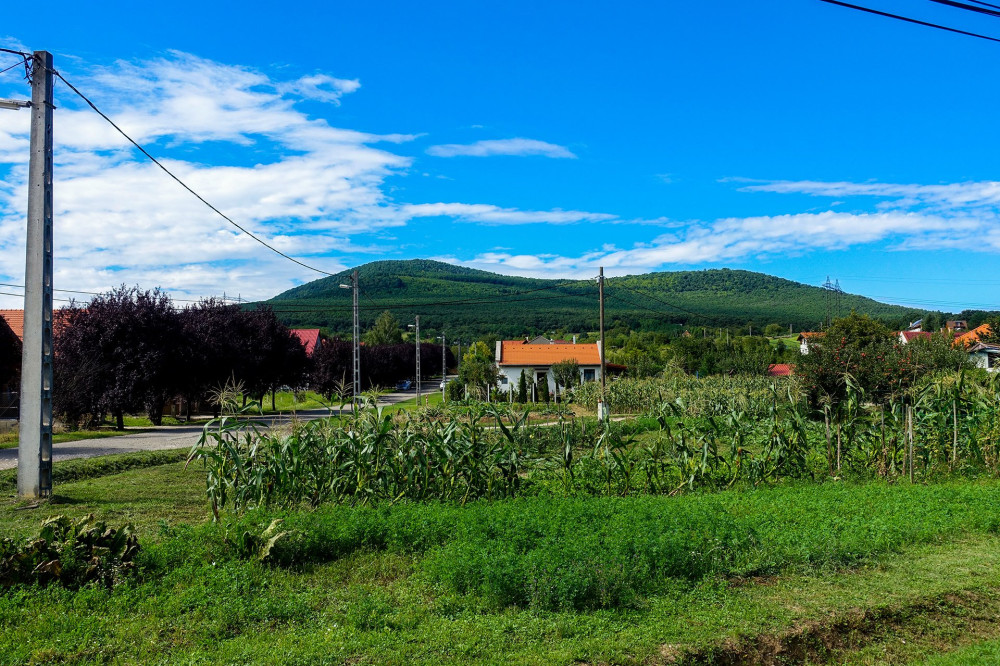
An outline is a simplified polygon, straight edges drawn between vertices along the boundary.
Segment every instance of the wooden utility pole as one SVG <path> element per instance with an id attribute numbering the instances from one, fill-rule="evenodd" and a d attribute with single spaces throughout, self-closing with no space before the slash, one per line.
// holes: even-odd
<path id="1" fill-rule="evenodd" d="M 600 267 L 598 280 L 599 286 L 599 318 L 600 340 L 600 362 L 601 398 L 598 408 L 598 420 L 605 420 L 608 416 L 608 412 L 606 400 L 606 364 L 605 341 L 605 315 L 604 292 L 604 276 L 603 267 Z"/>
<path id="2" fill-rule="evenodd" d="M 53 276 L 53 57 L 48 51 L 35 51 L 32 56 L 31 79 L 32 90 L 27 225 L 24 316 L 19 426 L 18 465 L 17 483 L 19 497 L 32 498 L 51 495 L 52 487 L 52 403 L 53 359 L 52 310 Z"/>

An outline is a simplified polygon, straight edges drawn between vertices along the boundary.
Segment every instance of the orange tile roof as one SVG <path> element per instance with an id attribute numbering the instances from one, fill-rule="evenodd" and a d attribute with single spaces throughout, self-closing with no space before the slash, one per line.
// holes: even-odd
<path id="1" fill-rule="evenodd" d="M 505 366 L 547 366 L 565 360 L 576 360 L 579 365 L 600 365 L 600 357 L 597 343 L 560 345 L 552 344 L 526 344 L 522 341 L 510 340 L 501 342 L 501 357 L 498 365 Z"/>
<path id="2" fill-rule="evenodd" d="M 24 313 L 24 309 L 0 309 L 0 315 L 17 336 L 23 341 Z M 65 310 L 58 309 L 53 311 L 53 323 L 58 328 L 61 323 L 65 320 Z"/>
<path id="3" fill-rule="evenodd" d="M 791 376 L 794 372 L 792 364 L 770 364 L 768 368 L 768 376 Z"/>
<path id="4" fill-rule="evenodd" d="M 18 338 L 23 340 L 23 334 L 24 310 L 0 310 L 0 316 L 6 321 L 8 325 L 18 337 Z"/>
<path id="5" fill-rule="evenodd" d="M 801 338 L 805 338 L 807 339 L 817 337 L 822 337 L 826 334 L 823 332 L 801 332 L 799 336 Z"/>
<path id="6" fill-rule="evenodd" d="M 991 329 L 989 324 L 982 324 L 974 329 L 957 336 L 953 341 L 953 345 L 958 346 L 968 346 L 976 342 L 980 341 L 980 335 L 991 335 Z"/>

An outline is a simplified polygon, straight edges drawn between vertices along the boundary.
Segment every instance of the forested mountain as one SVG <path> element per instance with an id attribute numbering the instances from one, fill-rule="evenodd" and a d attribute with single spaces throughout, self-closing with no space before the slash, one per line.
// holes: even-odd
<path id="1" fill-rule="evenodd" d="M 542 333 L 595 331 L 598 324 L 598 288 L 595 280 L 554 280 L 506 276 L 429 260 L 376 261 L 359 267 L 361 327 L 366 330 L 385 309 L 391 311 L 404 325 L 420 314 L 422 334 L 444 330 L 450 339 L 486 336 L 511 338 Z M 796 331 L 816 329 L 825 317 L 828 297 L 835 316 L 854 310 L 880 318 L 895 328 L 921 316 L 924 312 L 845 293 L 838 296 L 817 287 L 750 271 L 723 269 L 696 271 L 661 272 L 606 279 L 606 327 L 668 332 L 683 328 L 754 327 L 756 331 L 773 322 Z M 351 327 L 351 290 L 339 287 L 350 283 L 350 271 L 295 287 L 267 301 L 285 322 L 295 327 L 322 327 L 334 334 L 349 334 Z"/>

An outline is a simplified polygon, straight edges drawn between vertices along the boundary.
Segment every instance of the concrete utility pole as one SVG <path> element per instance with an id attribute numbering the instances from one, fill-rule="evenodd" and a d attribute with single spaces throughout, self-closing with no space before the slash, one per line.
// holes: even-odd
<path id="1" fill-rule="evenodd" d="M 599 317 L 600 339 L 600 353 L 601 395 L 601 399 L 598 405 L 597 415 L 599 420 L 605 420 L 608 416 L 605 394 L 606 386 L 605 321 L 604 290 L 604 278 L 603 267 L 600 267 L 598 280 L 599 286 Z"/>
<path id="2" fill-rule="evenodd" d="M 360 338 L 359 315 L 359 287 L 358 270 L 353 270 L 351 277 L 351 285 L 347 285 L 341 284 L 340 287 L 346 289 L 352 289 L 353 303 L 353 336 L 352 334 L 353 348 L 352 376 L 353 384 L 352 406 L 356 411 L 361 391 L 360 368 Z"/>
<path id="3" fill-rule="evenodd" d="M 18 472 L 17 481 L 19 497 L 32 498 L 51 495 L 52 487 L 52 408 L 53 352 L 52 317 L 53 259 L 53 80 L 52 55 L 46 51 L 35 51 L 32 58 L 31 79 L 32 92 L 26 251 L 25 292 L 22 367 L 19 419 Z"/>

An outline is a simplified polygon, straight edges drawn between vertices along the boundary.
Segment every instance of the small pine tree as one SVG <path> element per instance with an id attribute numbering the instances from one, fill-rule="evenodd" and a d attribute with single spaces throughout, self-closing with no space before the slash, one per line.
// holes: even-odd
<path id="1" fill-rule="evenodd" d="M 547 375 L 543 375 L 538 382 L 538 392 L 539 402 L 549 403 L 550 399 Z"/>
<path id="2" fill-rule="evenodd" d="M 523 368 L 519 378 L 517 396 L 517 402 L 523 404 L 528 402 L 528 396 L 527 377 Z"/>

